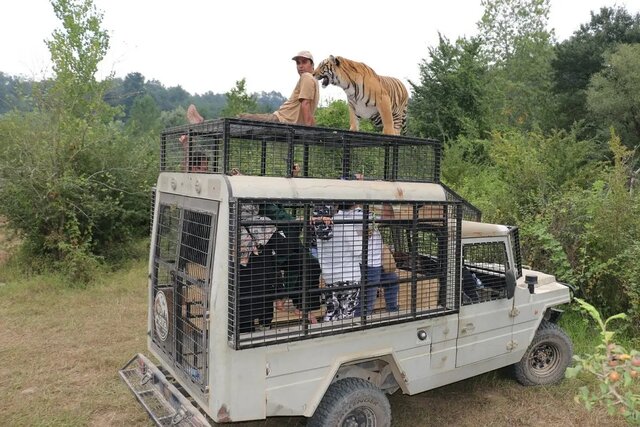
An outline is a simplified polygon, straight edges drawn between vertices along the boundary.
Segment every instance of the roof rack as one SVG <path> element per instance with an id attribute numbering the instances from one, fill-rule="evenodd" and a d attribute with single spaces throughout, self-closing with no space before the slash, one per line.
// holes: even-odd
<path id="1" fill-rule="evenodd" d="M 174 127 L 163 131 L 161 139 L 161 171 L 194 171 L 184 166 L 204 158 L 206 162 L 206 168 L 198 168 L 198 172 L 225 174 L 232 175 L 235 168 L 245 175 L 291 177 L 294 164 L 300 165 L 299 178 L 333 178 L 352 179 L 357 174 L 362 174 L 365 180 L 424 182 L 438 183 L 440 175 L 441 143 L 437 140 L 342 130 L 338 129 L 225 118 L 206 121 L 199 124 Z M 181 138 L 185 141 L 184 145 L 180 142 Z"/>

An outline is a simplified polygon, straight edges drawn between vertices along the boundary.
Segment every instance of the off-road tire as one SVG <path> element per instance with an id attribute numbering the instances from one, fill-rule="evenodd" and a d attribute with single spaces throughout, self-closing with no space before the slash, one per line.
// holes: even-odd
<path id="1" fill-rule="evenodd" d="M 332 384 L 327 390 L 325 394 L 312 417 L 308 420 L 307 427 L 335 427 L 339 426 L 350 427 L 389 427 L 391 420 L 391 410 L 389 402 L 385 394 L 378 388 L 371 383 L 361 378 L 346 378 Z"/>
<path id="2" fill-rule="evenodd" d="M 573 350 L 571 340 L 561 328 L 553 323 L 543 320 L 540 325 L 531 343 L 520 361 L 513 365 L 515 378 L 521 384 L 527 386 L 555 384 L 564 378 L 565 371 L 571 362 L 573 354 Z"/>

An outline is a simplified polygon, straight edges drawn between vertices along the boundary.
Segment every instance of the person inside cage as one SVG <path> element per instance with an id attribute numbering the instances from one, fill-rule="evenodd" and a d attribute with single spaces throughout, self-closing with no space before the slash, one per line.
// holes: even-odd
<path id="1" fill-rule="evenodd" d="M 313 324 L 317 323 L 317 319 L 313 313 L 320 309 L 320 295 L 317 291 L 321 272 L 318 261 L 309 254 L 302 244 L 300 238 L 302 226 L 282 205 L 274 203 L 260 203 L 255 206 L 258 218 L 266 218 L 278 222 L 268 240 L 263 243 L 263 250 L 272 253 L 278 276 L 276 290 L 290 300 L 291 304 L 286 304 L 283 296 L 275 300 L 276 308 L 281 311 L 289 311 L 299 317 L 303 317 L 305 312 L 307 320 Z M 300 169 L 296 162 L 293 166 L 292 175 L 296 176 Z M 236 167 L 231 170 L 231 175 L 243 175 Z M 307 301 L 303 308 L 302 304 L 303 300 Z"/>
<path id="2" fill-rule="evenodd" d="M 365 281 L 365 302 L 364 315 L 370 315 L 373 311 L 378 289 L 383 287 L 386 311 L 394 312 L 399 310 L 398 303 L 399 279 L 395 271 L 396 267 L 392 254 L 388 247 L 384 245 L 381 233 L 374 224 L 369 224 L 368 250 L 366 271 L 361 265 L 361 259 L 359 262 L 365 277 L 360 278 Z M 333 232 L 331 221 L 332 211 L 332 206 L 319 206 L 314 211 L 314 219 L 316 226 L 316 240 L 328 240 L 332 238 Z M 390 205 L 384 204 L 380 213 L 381 219 L 388 219 L 393 217 L 393 211 Z M 351 179 L 361 181 L 365 179 L 363 173 L 357 173 L 341 178 L 347 180 Z M 354 312 L 354 316 L 360 316 L 362 311 L 358 305 Z"/>
<path id="3" fill-rule="evenodd" d="M 270 218 L 259 215 L 258 205 L 248 204 L 241 204 L 240 211 L 241 225 L 240 229 L 239 258 L 236 265 L 238 270 L 238 315 L 239 331 L 242 333 L 256 330 L 269 328 L 273 317 L 273 309 L 278 281 L 278 273 L 276 261 L 276 255 L 273 249 L 266 247 L 276 231 L 276 227 L 270 224 Z"/>
<path id="4" fill-rule="evenodd" d="M 368 251 L 366 272 L 365 295 L 365 309 L 363 310 L 365 315 L 371 315 L 373 311 L 378 289 L 383 288 L 386 311 L 394 312 L 399 310 L 398 304 L 399 278 L 395 271 L 396 268 L 392 253 L 386 245 L 384 245 L 382 236 L 375 224 L 370 224 L 370 231 L 368 241 Z M 361 316 L 361 310 L 356 309 L 355 316 Z"/>
<path id="5" fill-rule="evenodd" d="M 189 156 L 189 143 L 187 135 L 182 135 L 179 137 L 179 141 L 181 144 L 183 152 L 183 159 L 181 163 L 181 169 L 196 173 L 199 172 L 208 172 L 208 157 L 204 152 L 200 151 L 193 151 Z"/>
<path id="6" fill-rule="evenodd" d="M 353 318 L 355 311 L 359 304 L 359 287 L 361 278 L 362 242 L 363 244 L 362 227 L 363 214 L 361 209 L 354 204 L 340 204 L 332 219 L 332 234 L 330 238 L 317 240 L 318 259 L 320 263 L 323 278 L 327 290 L 325 294 L 326 312 L 323 321 L 331 321 Z"/>

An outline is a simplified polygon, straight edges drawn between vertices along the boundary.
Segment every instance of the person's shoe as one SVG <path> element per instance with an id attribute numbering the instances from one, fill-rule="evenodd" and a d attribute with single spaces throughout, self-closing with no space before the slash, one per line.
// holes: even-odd
<path id="1" fill-rule="evenodd" d="M 204 118 L 199 114 L 195 106 L 196 105 L 190 104 L 187 110 L 186 116 L 190 124 L 198 124 L 204 122 Z"/>

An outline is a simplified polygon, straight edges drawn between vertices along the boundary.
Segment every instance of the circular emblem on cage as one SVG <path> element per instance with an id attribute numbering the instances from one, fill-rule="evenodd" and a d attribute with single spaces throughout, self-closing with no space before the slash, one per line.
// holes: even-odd
<path id="1" fill-rule="evenodd" d="M 154 319 L 155 329 L 157 334 L 161 341 L 165 341 L 168 335 L 169 327 L 168 311 L 168 307 L 166 298 L 165 294 L 160 290 L 156 295 L 154 302 Z"/>

